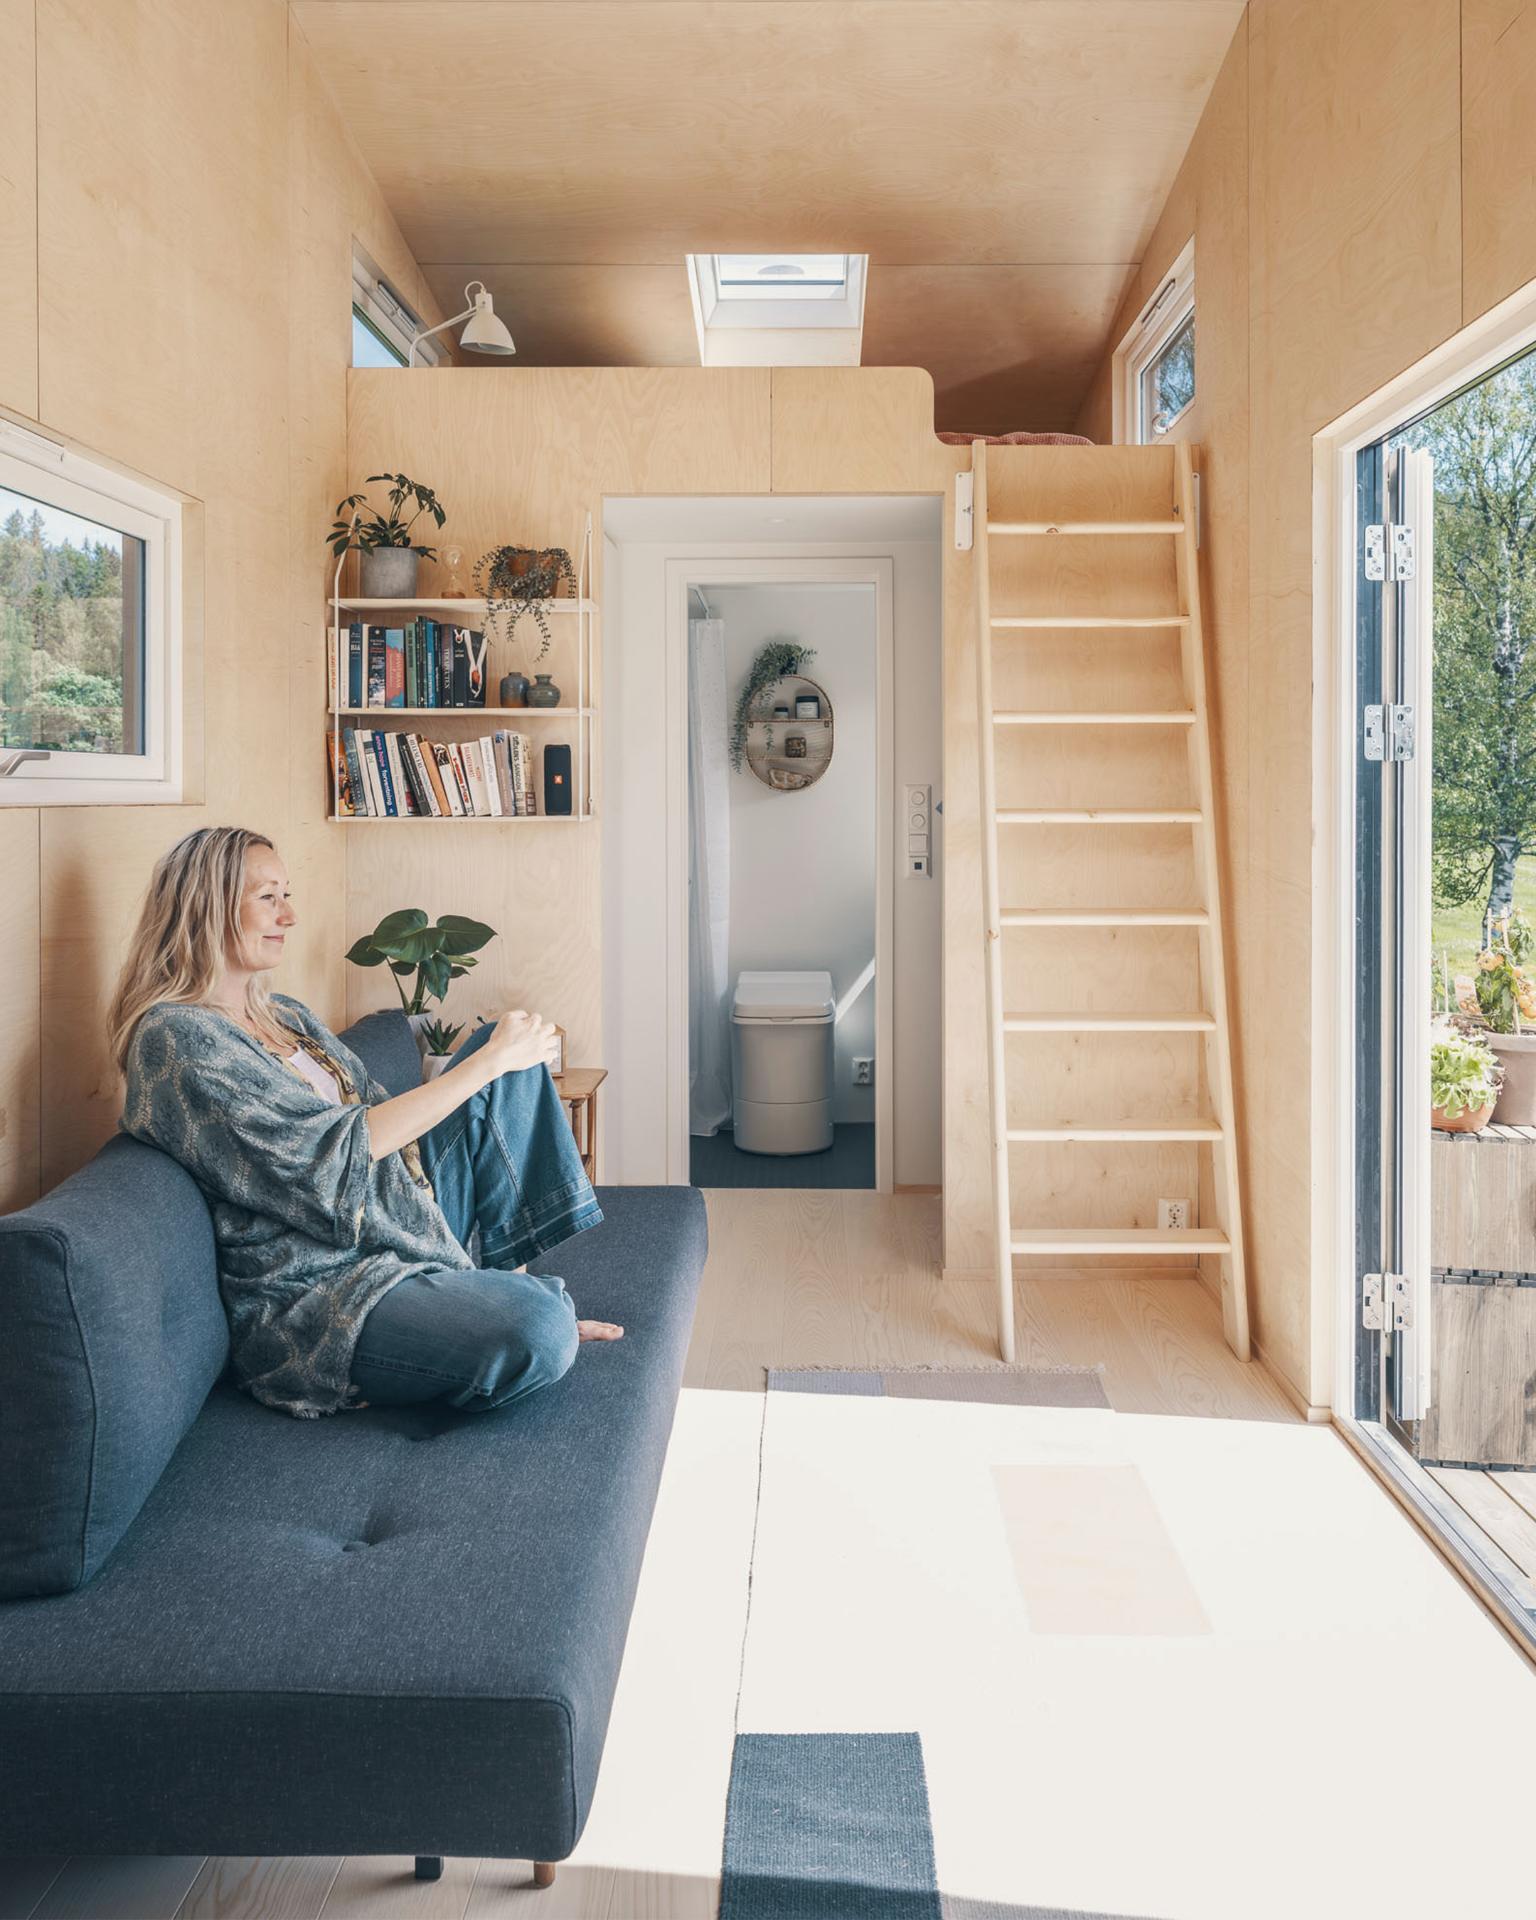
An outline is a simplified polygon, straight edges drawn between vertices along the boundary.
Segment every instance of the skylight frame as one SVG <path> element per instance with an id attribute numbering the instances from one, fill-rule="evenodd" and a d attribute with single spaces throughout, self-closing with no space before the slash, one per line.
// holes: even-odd
<path id="1" fill-rule="evenodd" d="M 805 297 L 805 291 L 775 297 L 745 292 L 735 294 L 722 292 L 719 261 L 730 256 L 712 253 L 687 255 L 686 260 L 703 364 L 711 364 L 708 336 L 712 333 L 751 332 L 789 332 L 807 330 L 852 332 L 861 340 L 868 255 L 846 253 L 844 291 L 827 299 Z M 780 259 L 826 258 L 788 253 Z"/>

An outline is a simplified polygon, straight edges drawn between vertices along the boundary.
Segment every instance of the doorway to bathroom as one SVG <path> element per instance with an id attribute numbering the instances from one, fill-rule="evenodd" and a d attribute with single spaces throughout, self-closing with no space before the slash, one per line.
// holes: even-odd
<path id="1" fill-rule="evenodd" d="M 688 1088 L 689 1178 L 698 1187 L 876 1187 L 877 1093 L 885 1078 L 878 1026 L 879 627 L 876 583 L 866 579 L 690 581 L 688 632 Z"/>

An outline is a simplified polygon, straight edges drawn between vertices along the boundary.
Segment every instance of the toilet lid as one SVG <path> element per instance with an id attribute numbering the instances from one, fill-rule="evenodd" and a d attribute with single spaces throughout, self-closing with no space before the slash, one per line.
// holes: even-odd
<path id="1" fill-rule="evenodd" d="M 830 1018 L 836 1010 L 831 977 L 828 971 L 743 971 L 738 977 L 734 999 L 734 1013 L 749 1019 Z"/>

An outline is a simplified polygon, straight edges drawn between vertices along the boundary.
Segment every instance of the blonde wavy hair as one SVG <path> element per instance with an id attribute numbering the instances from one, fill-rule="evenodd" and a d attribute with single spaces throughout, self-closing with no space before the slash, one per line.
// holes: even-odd
<path id="1" fill-rule="evenodd" d="M 109 1046 L 120 1071 L 124 1071 L 134 1033 L 143 1014 L 158 1004 L 208 1004 L 231 944 L 237 942 L 247 857 L 252 848 L 273 848 L 266 836 L 237 827 L 204 827 L 191 832 L 173 846 L 157 861 L 108 1013 Z M 254 1025 L 269 1042 L 286 1050 L 293 1038 L 274 1013 L 264 977 L 253 977 L 247 987 L 247 1010 Z"/>

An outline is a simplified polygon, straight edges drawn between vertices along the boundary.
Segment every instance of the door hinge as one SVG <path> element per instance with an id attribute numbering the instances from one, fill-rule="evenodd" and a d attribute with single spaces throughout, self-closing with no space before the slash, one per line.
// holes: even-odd
<path id="1" fill-rule="evenodd" d="M 1363 1329 L 1401 1331 L 1411 1328 L 1413 1323 L 1411 1290 L 1406 1276 L 1390 1273 L 1370 1273 L 1363 1276 L 1361 1320 Z"/>
<path id="2" fill-rule="evenodd" d="M 1364 576 L 1369 581 L 1405 582 L 1414 579 L 1416 571 L 1416 553 L 1413 527 L 1404 524 L 1394 523 L 1374 523 L 1364 527 Z"/>
<path id="3" fill-rule="evenodd" d="M 973 548 L 974 536 L 974 474 L 969 471 L 961 471 L 956 476 L 954 545 L 957 550 L 968 551 Z"/>
<path id="4" fill-rule="evenodd" d="M 1363 757 L 1368 762 L 1407 762 L 1414 759 L 1416 747 L 1416 718 L 1414 705 L 1401 703 L 1392 705 L 1368 704 L 1363 708 Z"/>

